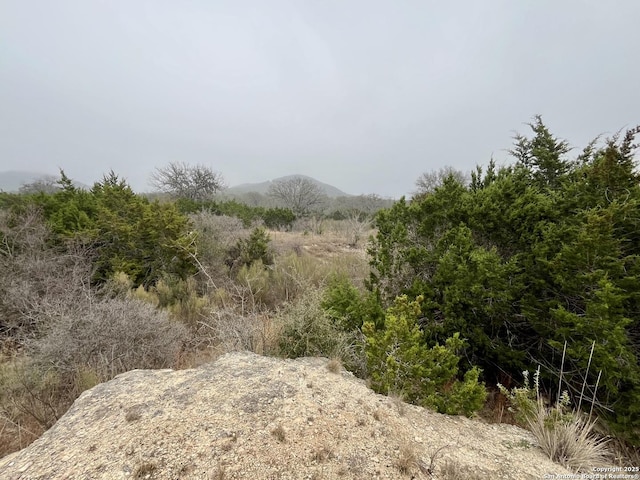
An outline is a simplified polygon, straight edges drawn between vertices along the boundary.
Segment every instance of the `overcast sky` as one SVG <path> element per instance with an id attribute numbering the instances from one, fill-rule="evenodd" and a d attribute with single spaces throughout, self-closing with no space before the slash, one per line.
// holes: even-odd
<path id="1" fill-rule="evenodd" d="M 448 165 L 467 170 L 494 157 L 499 164 L 509 162 L 506 152 L 515 131 L 528 132 L 524 124 L 539 112 L 552 132 L 580 148 L 600 133 L 608 134 L 640 124 L 640 1 L 564 0 L 475 0 L 454 2 L 414 0 L 0 0 L 0 170 L 26 170 L 55 173 L 61 166 L 71 178 L 90 184 L 111 168 L 139 191 L 149 190 L 148 179 L 154 168 L 175 160 L 208 165 L 222 173 L 228 184 L 259 182 L 294 173 L 307 174 L 352 194 L 375 193 L 395 198 L 412 191 L 419 173 Z"/>

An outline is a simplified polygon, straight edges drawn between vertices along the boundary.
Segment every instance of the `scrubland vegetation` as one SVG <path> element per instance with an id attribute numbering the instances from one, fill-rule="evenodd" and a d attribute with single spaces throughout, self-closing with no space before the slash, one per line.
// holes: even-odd
<path id="1" fill-rule="evenodd" d="M 420 177 L 416 196 L 380 210 L 371 199 L 342 200 L 340 208 L 328 212 L 297 206 L 295 212 L 285 205 L 258 206 L 222 198 L 201 198 L 200 194 L 155 199 L 136 194 L 113 172 L 88 191 L 76 189 L 63 173 L 56 191 L 0 195 L 0 455 L 26 446 L 57 420 L 83 390 L 133 368 L 183 368 L 197 365 L 233 349 L 289 357 L 323 355 L 368 381 L 373 389 L 445 413 L 510 418 L 532 429 L 569 466 L 578 470 L 608 454 L 602 437 L 609 435 L 630 462 L 640 443 L 640 181 L 634 158 L 638 129 L 590 145 L 576 156 L 536 118 L 531 137 L 516 136 L 513 165 L 497 168 L 493 162 L 465 176 L 452 171 Z M 594 445 L 594 455 L 566 462 L 565 444 Z M 506 399 L 519 415 L 487 410 L 487 393 Z M 522 386 L 522 372 L 540 367 L 533 398 L 528 385 Z"/>

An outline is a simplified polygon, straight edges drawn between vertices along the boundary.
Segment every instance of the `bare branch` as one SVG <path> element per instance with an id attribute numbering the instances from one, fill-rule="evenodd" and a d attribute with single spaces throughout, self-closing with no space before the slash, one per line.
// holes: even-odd
<path id="1" fill-rule="evenodd" d="M 192 200 L 206 200 L 210 198 L 225 187 L 224 179 L 221 174 L 204 165 L 189 165 L 183 162 L 172 162 L 165 167 L 156 169 L 151 175 L 150 180 L 150 184 L 162 192 L 178 198 L 184 198 Z"/>
<path id="2" fill-rule="evenodd" d="M 268 191 L 268 195 L 282 203 L 285 207 L 290 209 L 298 216 L 307 216 L 325 203 L 326 197 L 320 186 L 308 179 L 303 177 L 293 177 L 288 179 L 275 182 L 271 184 Z"/>
<path id="3" fill-rule="evenodd" d="M 416 181 L 417 190 L 414 194 L 419 195 L 431 193 L 437 188 L 441 186 L 447 178 L 451 177 L 460 184 L 464 186 L 468 185 L 470 182 L 469 174 L 460 170 L 458 170 L 450 166 L 445 166 L 438 170 L 434 170 L 421 174 Z"/>

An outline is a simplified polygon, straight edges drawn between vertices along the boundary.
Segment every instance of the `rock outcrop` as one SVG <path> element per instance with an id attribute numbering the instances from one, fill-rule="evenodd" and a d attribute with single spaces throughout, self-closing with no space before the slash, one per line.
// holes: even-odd
<path id="1" fill-rule="evenodd" d="M 330 479 L 473 478 L 540 479 L 546 473 L 569 473 L 545 457 L 529 433 L 514 426 L 487 424 L 466 418 L 441 415 L 376 394 L 349 373 L 330 368 L 328 359 L 312 358 L 289 360 L 263 357 L 249 353 L 231 353 L 212 363 L 190 370 L 130 371 L 84 392 L 65 415 L 39 439 L 28 447 L 0 460 L 0 478 L 8 480 L 27 479 L 118 479 L 137 478 L 172 479 Z"/>

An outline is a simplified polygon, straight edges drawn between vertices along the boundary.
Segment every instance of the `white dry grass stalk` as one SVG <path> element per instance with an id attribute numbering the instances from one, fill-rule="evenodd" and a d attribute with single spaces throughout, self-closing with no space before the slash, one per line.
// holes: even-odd
<path id="1" fill-rule="evenodd" d="M 593 341 L 588 362 L 582 387 L 580 395 L 580 397 L 577 409 L 579 411 L 581 410 L 581 406 L 584 395 L 584 392 L 586 387 L 587 379 L 589 372 L 592 360 L 596 342 L 594 341 Z M 592 402 L 592 406 L 593 404 L 595 402 Z"/>
<path id="2" fill-rule="evenodd" d="M 599 371 L 599 372 L 594 390 L 594 395 L 590 411 L 589 416 L 589 421 L 592 417 L 593 411 L 595 403 L 595 395 L 596 393 L 601 379 L 602 371 Z"/>
<path id="3" fill-rule="evenodd" d="M 557 408 L 560 408 L 560 400 L 562 396 L 562 390 L 561 392 L 564 364 L 567 347 L 567 342 L 565 339 L 564 345 L 561 366 L 560 375 L 559 379 L 558 386 L 557 405 L 556 403 Z"/>

